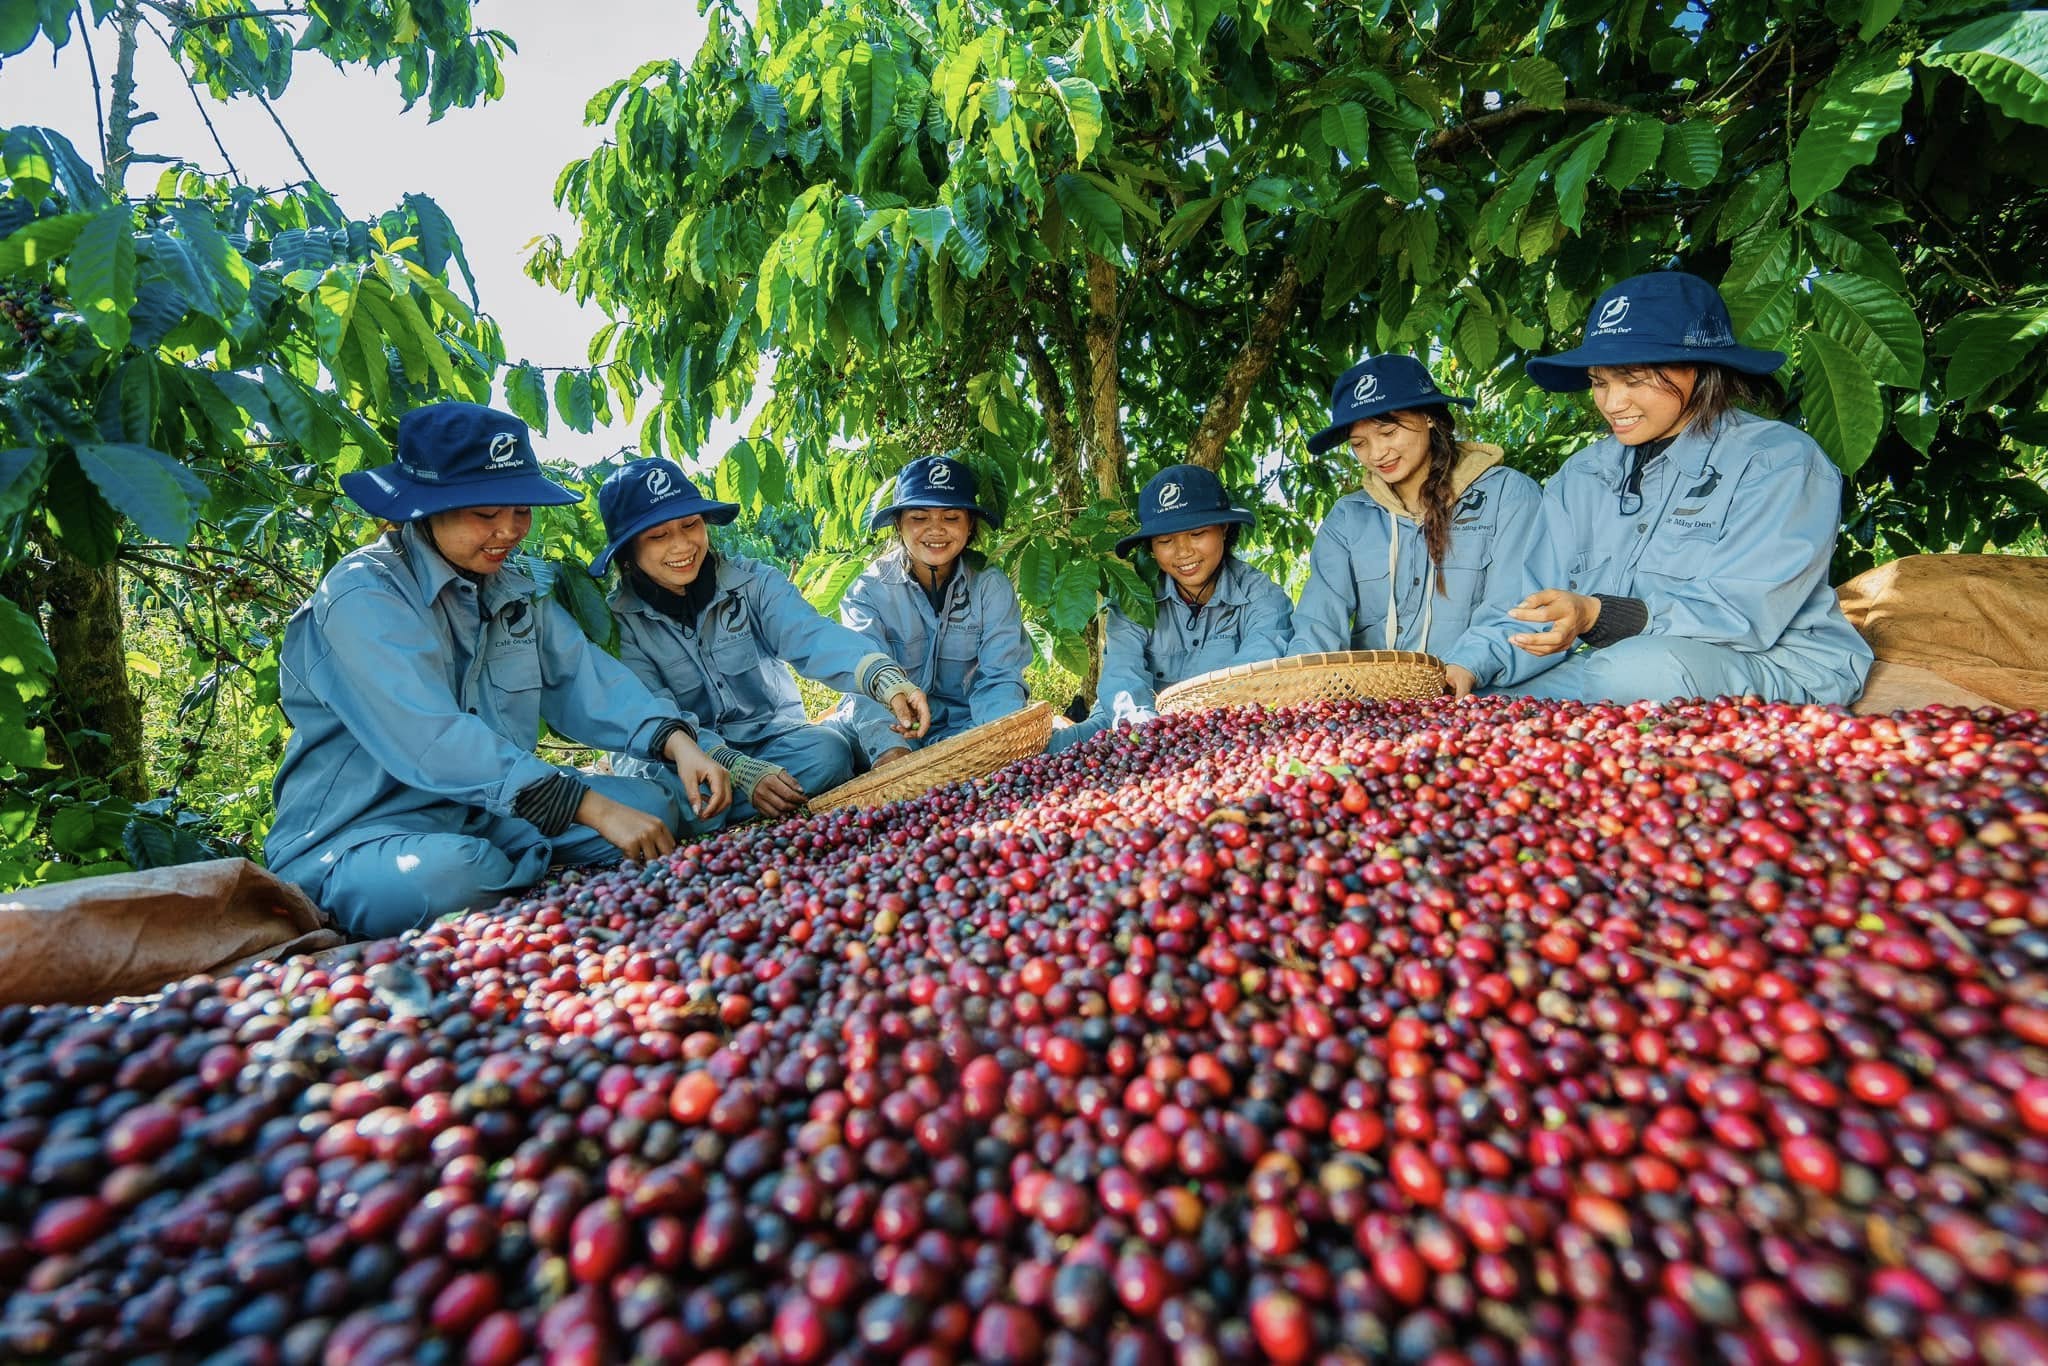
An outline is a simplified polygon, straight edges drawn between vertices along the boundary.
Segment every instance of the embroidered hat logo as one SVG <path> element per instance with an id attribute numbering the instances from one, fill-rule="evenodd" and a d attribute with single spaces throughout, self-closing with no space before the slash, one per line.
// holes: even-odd
<path id="1" fill-rule="evenodd" d="M 1362 377 L 1354 387 L 1351 398 L 1355 404 L 1365 404 L 1375 400 L 1379 391 L 1379 379 L 1377 375 L 1368 374 Z"/>
<path id="2" fill-rule="evenodd" d="M 677 491 L 669 474 L 665 469 L 657 468 L 651 470 L 646 480 L 645 489 L 651 499 L 662 500 L 673 496 Z"/>
<path id="3" fill-rule="evenodd" d="M 927 480 L 930 487 L 937 488 L 949 488 L 952 483 L 952 470 L 950 466 L 943 464 L 935 464 L 929 470 Z"/>
<path id="4" fill-rule="evenodd" d="M 500 432 L 492 437 L 488 447 L 487 469 L 493 470 L 519 467 L 523 464 L 519 456 L 517 435 L 510 432 Z"/>
<path id="5" fill-rule="evenodd" d="M 1611 330 L 1619 326 L 1627 316 L 1631 304 L 1627 295 L 1620 295 L 1609 301 L 1601 310 L 1596 320 L 1596 330 L 1602 331 Z"/>
<path id="6" fill-rule="evenodd" d="M 1182 506 L 1184 495 L 1183 486 L 1177 482 L 1167 482 L 1159 491 L 1159 506 L 1161 511 L 1170 511 Z"/>

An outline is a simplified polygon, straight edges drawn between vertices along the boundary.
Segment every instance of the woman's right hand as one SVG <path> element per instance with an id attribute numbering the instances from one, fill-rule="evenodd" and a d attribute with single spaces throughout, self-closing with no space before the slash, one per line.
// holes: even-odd
<path id="1" fill-rule="evenodd" d="M 636 808 L 606 797 L 594 790 L 587 790 L 576 812 L 575 821 L 592 829 L 621 850 L 626 857 L 645 862 L 672 852 L 677 844 L 674 834 L 662 820 Z"/>
<path id="2" fill-rule="evenodd" d="M 1477 678 L 1468 670 L 1456 664 L 1446 664 L 1445 669 L 1447 685 L 1453 699 L 1461 701 L 1471 696 L 1477 686 Z"/>

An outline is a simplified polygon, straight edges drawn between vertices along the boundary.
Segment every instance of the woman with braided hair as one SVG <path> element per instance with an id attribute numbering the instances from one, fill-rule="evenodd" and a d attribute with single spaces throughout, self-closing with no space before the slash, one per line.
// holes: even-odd
<path id="1" fill-rule="evenodd" d="M 1541 524 L 1542 493 L 1532 479 L 1503 465 L 1500 447 L 1459 441 L 1451 404 L 1471 406 L 1472 400 L 1442 393 L 1422 362 L 1406 355 L 1368 358 L 1343 373 L 1332 390 L 1330 424 L 1307 443 L 1318 454 L 1346 442 L 1363 469 L 1363 488 L 1339 500 L 1318 530 L 1311 552 L 1310 575 L 1293 618 L 1292 654 L 1357 649 L 1414 649 L 1448 659 L 1475 620 L 1491 621 L 1517 599 Z"/>

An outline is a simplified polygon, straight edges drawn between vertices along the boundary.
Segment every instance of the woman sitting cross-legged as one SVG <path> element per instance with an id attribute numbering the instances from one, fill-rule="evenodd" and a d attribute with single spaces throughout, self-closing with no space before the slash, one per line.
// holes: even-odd
<path id="1" fill-rule="evenodd" d="M 866 567 L 841 598 L 840 621 L 897 660 L 931 699 L 932 724 L 921 743 L 932 744 L 1021 710 L 1029 700 L 1023 675 L 1033 656 L 1013 586 L 1001 572 L 986 565 L 971 547 L 983 524 L 999 529 L 1001 519 L 981 504 L 976 476 L 968 465 L 945 455 L 912 460 L 897 475 L 889 501 L 870 516 L 870 528 L 894 530 L 896 543 Z M 880 767 L 909 755 L 914 741 L 890 725 L 888 714 L 864 697 L 849 697 L 830 721 L 854 742 L 862 767 Z"/>
<path id="2" fill-rule="evenodd" d="M 1819 446 L 1798 428 L 1742 410 L 1776 389 L 1769 377 L 1786 357 L 1738 344 L 1726 305 L 1711 283 L 1690 274 L 1667 270 L 1623 280 L 1596 300 L 1578 349 L 1527 362 L 1531 378 L 1554 393 L 1588 389 L 1613 434 L 1569 458 L 1545 488 L 1545 532 L 1528 596 L 1488 633 L 1473 633 L 1449 660 L 1482 688 L 1523 696 L 1610 701 L 1755 694 L 1768 700 L 1846 704 L 1859 695 L 1874 655 L 1842 612 L 1827 575 L 1840 523 L 1841 475 Z"/>
<path id="3" fill-rule="evenodd" d="M 1234 546 L 1253 513 L 1232 504 L 1218 476 L 1202 467 L 1184 464 L 1160 470 L 1141 491 L 1139 530 L 1117 542 L 1118 553 L 1128 555 L 1142 542 L 1161 570 L 1154 624 L 1148 629 L 1132 621 L 1113 604 L 1106 609 L 1103 663 L 1094 709 L 1085 721 L 1055 732 L 1049 749 L 1059 753 L 1121 722 L 1140 723 L 1152 719 L 1158 691 L 1216 669 L 1278 658 L 1287 651 L 1292 604 L 1270 577 L 1235 557 Z"/>
<path id="4" fill-rule="evenodd" d="M 636 676 L 692 719 L 704 749 L 730 772 L 736 795 L 728 812 L 699 822 L 700 830 L 764 815 L 780 819 L 809 798 L 848 779 L 853 770 L 850 746 L 837 730 L 808 722 L 790 667 L 810 680 L 872 699 L 900 735 L 920 737 L 930 725 L 930 704 L 897 662 L 861 636 L 818 614 L 779 569 L 738 556 L 719 554 L 709 542 L 709 525 L 730 523 L 738 507 L 704 497 L 678 465 L 663 459 L 642 459 L 625 464 L 601 485 L 598 502 L 609 542 L 591 568 L 600 577 L 616 557 L 622 573 L 611 603 L 619 624 L 621 659 Z M 613 761 L 616 772 L 647 773 L 643 760 L 625 753 Z"/>
<path id="5" fill-rule="evenodd" d="M 1491 624 L 1521 597 L 1526 567 L 1542 528 L 1542 492 L 1533 479 L 1504 465 L 1500 447 L 1459 440 L 1452 405 L 1471 406 L 1472 400 L 1443 393 L 1421 361 L 1401 354 L 1369 358 L 1343 373 L 1332 390 L 1330 424 L 1307 442 L 1317 454 L 1345 442 L 1361 467 L 1363 489 L 1339 499 L 1318 530 L 1310 554 L 1310 573 L 1294 615 L 1290 654 L 1359 649 L 1397 649 L 1451 656 L 1473 623 Z"/>
<path id="6" fill-rule="evenodd" d="M 463 402 L 415 409 L 400 420 L 395 462 L 342 477 L 344 492 L 373 516 L 401 525 L 330 569 L 287 627 L 280 662 L 281 704 L 294 729 L 275 781 L 276 817 L 264 846 L 271 870 L 302 888 L 352 934 L 381 938 L 496 899 L 537 882 L 551 866 L 653 858 L 674 849 L 680 796 L 698 819 L 713 819 L 730 798 L 725 773 L 694 743 L 688 722 L 588 639 L 567 611 L 506 562 L 530 528 L 533 505 L 574 503 L 580 496 L 542 476 L 524 423 L 507 414 Z M 667 784 L 554 767 L 534 754 L 541 721 L 573 741 L 635 754 Z"/>

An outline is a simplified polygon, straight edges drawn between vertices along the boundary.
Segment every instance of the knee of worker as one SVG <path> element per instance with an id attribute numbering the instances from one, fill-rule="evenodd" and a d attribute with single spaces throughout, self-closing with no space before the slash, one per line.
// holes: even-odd
<path id="1" fill-rule="evenodd" d="M 1103 731 L 1108 725 L 1107 720 L 1098 714 L 1093 714 L 1086 720 L 1070 726 L 1055 729 L 1048 744 L 1047 753 L 1056 754 L 1085 742 Z"/>
<path id="2" fill-rule="evenodd" d="M 853 720 L 852 707 L 843 702 L 840 707 L 817 722 L 816 728 L 827 730 L 838 736 L 848 749 L 850 774 L 865 773 L 872 767 L 873 757 L 867 753 Z"/>
<path id="3" fill-rule="evenodd" d="M 650 766 L 642 777 L 584 777 L 592 788 L 602 794 L 660 819 L 678 836 L 707 834 L 722 828 L 726 821 L 725 813 L 700 818 L 693 813 L 683 789 L 682 781 L 672 766 Z M 557 837 L 557 862 L 573 861 L 562 853 L 564 839 Z M 612 853 L 615 859 L 618 851 L 612 847 Z"/>
<path id="4" fill-rule="evenodd" d="M 838 728 L 822 725 L 807 725 L 778 738 L 755 753 L 755 757 L 777 764 L 787 770 L 807 794 L 816 795 L 844 783 L 852 776 L 855 746 Z"/>
<path id="5" fill-rule="evenodd" d="M 1577 689 L 1584 698 L 1622 703 L 1645 700 L 1666 701 L 1682 697 L 1709 697 L 1750 692 L 1755 685 L 1748 672 L 1742 668 L 1739 653 L 1725 646 L 1675 637 L 1636 636 L 1569 661 L 1578 670 Z"/>
<path id="6" fill-rule="evenodd" d="M 445 915 L 495 904 L 506 894 L 515 869 L 509 857 L 486 840 L 450 835 L 442 836 L 401 836 L 374 842 L 343 855 L 321 886 L 318 900 L 348 934 L 364 938 L 384 938 L 431 923 Z"/>

